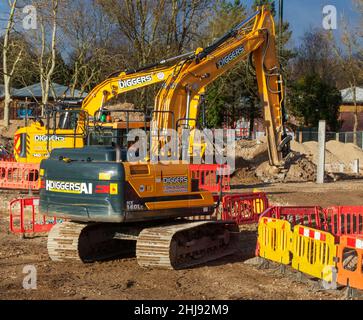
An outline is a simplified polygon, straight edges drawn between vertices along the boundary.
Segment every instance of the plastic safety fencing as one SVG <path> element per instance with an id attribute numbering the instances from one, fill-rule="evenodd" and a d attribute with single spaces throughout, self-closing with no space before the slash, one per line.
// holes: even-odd
<path id="1" fill-rule="evenodd" d="M 335 237 L 330 233 L 300 225 L 295 225 L 293 229 L 290 223 L 286 220 L 277 219 L 265 217 L 261 217 L 258 228 L 258 247 L 256 251 L 256 255 L 275 262 L 286 265 L 291 265 L 292 268 L 304 273 L 323 280 L 330 285 L 336 284 L 337 271 L 335 262 L 337 246 L 335 244 Z"/>
<path id="2" fill-rule="evenodd" d="M 235 134 L 236 138 L 248 138 L 250 134 L 250 132 L 249 128 L 236 128 L 235 130 Z"/>
<path id="3" fill-rule="evenodd" d="M 10 154 L 3 154 L 1 155 L 0 156 L 0 162 L 14 162 L 16 161 L 14 155 Z"/>
<path id="4" fill-rule="evenodd" d="M 222 204 L 222 220 L 227 221 L 233 220 L 239 225 L 254 223 L 258 222 L 259 217 L 269 206 L 267 197 L 265 193 L 251 193 L 249 194 L 239 194 L 227 195 L 223 197 Z"/>
<path id="5" fill-rule="evenodd" d="M 311 276 L 323 280 L 323 284 L 331 289 L 336 287 L 337 283 L 357 289 L 363 290 L 363 231 L 362 226 L 363 206 L 338 206 L 324 209 L 317 207 L 270 207 L 261 216 L 259 222 L 256 255 L 281 264 L 291 264 L 292 268 Z M 282 225 L 285 221 L 289 225 Z"/>
<path id="6" fill-rule="evenodd" d="M 363 235 L 363 206 L 336 206 L 334 207 L 329 207 L 324 210 L 327 220 L 328 227 L 328 231 L 329 231 L 336 236 L 349 235 Z"/>
<path id="7" fill-rule="evenodd" d="M 285 207 L 272 207 L 267 209 L 260 217 L 272 217 L 278 219 L 288 220 L 293 226 L 298 225 L 302 225 L 313 228 L 330 232 L 337 237 L 336 241 L 339 241 L 338 237 L 344 235 L 358 235 L 363 234 L 363 206 L 338 206 L 323 208 L 317 206 L 313 207 L 300 207 L 289 206 Z"/>
<path id="8" fill-rule="evenodd" d="M 287 265 L 291 263 L 290 250 L 292 232 L 291 229 L 291 224 L 285 220 L 274 219 L 272 218 L 263 217 L 260 220 L 258 228 L 258 243 L 259 251 L 258 255 L 263 258 L 283 264 Z"/>
<path id="9" fill-rule="evenodd" d="M 228 165 L 208 164 L 191 164 L 189 167 L 192 175 L 192 179 L 198 180 L 198 185 L 199 189 L 208 191 L 213 192 L 217 192 L 224 191 L 222 192 L 230 191 L 230 169 Z"/>
<path id="10" fill-rule="evenodd" d="M 29 234 L 42 233 L 49 232 L 53 225 L 54 225 L 63 221 L 60 219 L 47 217 L 43 215 L 39 214 L 39 197 L 28 198 L 16 199 L 10 202 L 10 231 L 15 234 Z"/>
<path id="11" fill-rule="evenodd" d="M 262 213 L 261 218 L 268 217 L 277 219 L 286 220 L 291 223 L 293 227 L 296 225 L 301 225 L 322 230 L 327 230 L 327 219 L 326 214 L 322 208 L 318 206 L 308 206 L 304 207 L 292 206 L 288 206 L 280 207 L 276 206 L 269 208 Z"/>
<path id="12" fill-rule="evenodd" d="M 336 283 L 336 275 L 335 260 L 337 247 L 335 244 L 335 237 L 330 233 L 315 229 L 298 225 L 295 225 L 293 233 L 293 237 L 291 249 L 292 255 L 292 268 L 312 276 L 323 280 L 329 283 Z"/>
<path id="13" fill-rule="evenodd" d="M 30 190 L 39 190 L 39 164 L 27 164 L 23 163 L 0 161 L 0 188 L 5 189 Z"/>
<path id="14" fill-rule="evenodd" d="M 196 221 L 205 220 L 212 220 L 235 221 L 238 225 L 243 225 L 257 222 L 261 213 L 268 207 L 268 199 L 265 193 L 260 192 L 258 193 L 232 194 L 223 195 L 221 203 L 221 207 L 217 208 L 212 215 L 205 215 L 189 217 L 188 220 Z M 215 202 L 219 201 L 219 197 L 217 195 L 215 198 Z"/>
<path id="15" fill-rule="evenodd" d="M 338 270 L 337 282 L 342 285 L 351 287 L 357 289 L 363 290 L 363 236 L 359 236 L 353 235 L 354 236 L 345 235 L 340 237 L 340 241 L 339 243 L 337 252 L 338 262 L 337 264 Z"/>

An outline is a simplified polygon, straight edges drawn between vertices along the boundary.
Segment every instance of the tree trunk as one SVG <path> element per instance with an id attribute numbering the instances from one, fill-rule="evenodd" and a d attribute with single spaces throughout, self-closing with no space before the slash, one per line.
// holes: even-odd
<path id="1" fill-rule="evenodd" d="M 355 109 L 354 115 L 354 119 L 353 136 L 353 142 L 356 146 L 358 143 L 357 144 L 357 139 L 358 121 L 358 110 L 356 94 L 356 86 L 354 86 L 353 89 L 353 95 L 354 111 Z"/>
<path id="2" fill-rule="evenodd" d="M 41 25 L 42 31 L 42 51 L 40 63 L 40 71 L 41 79 L 43 79 L 42 84 L 42 114 L 44 114 L 44 109 L 48 103 L 51 86 L 52 77 L 55 69 L 56 59 L 56 45 L 57 25 L 58 1 L 60 0 L 52 0 L 52 28 L 51 47 L 50 54 L 51 52 L 50 60 L 47 61 L 46 68 L 44 68 L 43 63 L 44 54 L 45 50 L 45 30 L 44 25 Z M 47 69 L 50 63 L 50 66 L 48 70 Z"/>
<path id="3" fill-rule="evenodd" d="M 9 127 L 10 123 L 10 108 L 11 102 L 10 83 L 10 79 L 8 76 L 7 78 L 4 82 L 4 125 L 7 129 Z"/>
<path id="4" fill-rule="evenodd" d="M 11 102 L 10 83 L 10 78 L 8 75 L 4 75 L 4 125 L 7 129 L 9 127 L 10 123 L 10 106 Z"/>
<path id="5" fill-rule="evenodd" d="M 15 67 L 17 63 L 20 58 L 21 52 L 18 57 L 14 63 L 11 71 L 9 71 L 8 60 L 9 40 L 11 31 L 13 27 L 14 23 L 14 18 L 17 0 L 12 3 L 8 2 L 11 6 L 10 14 L 8 20 L 7 26 L 5 31 L 3 45 L 3 63 L 4 85 L 4 125 L 7 129 L 10 124 L 10 112 L 11 94 L 10 90 L 11 78 L 14 72 Z"/>

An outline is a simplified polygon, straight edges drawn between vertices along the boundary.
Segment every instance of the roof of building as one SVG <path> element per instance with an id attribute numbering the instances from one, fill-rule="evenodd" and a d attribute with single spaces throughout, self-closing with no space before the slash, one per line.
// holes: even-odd
<path id="1" fill-rule="evenodd" d="M 20 98 L 41 98 L 42 96 L 42 92 L 41 85 L 42 84 L 38 83 L 23 88 L 21 89 L 14 89 L 12 96 Z M 58 98 L 74 98 L 72 97 L 70 88 L 56 83 L 52 83 L 51 88 L 49 94 L 49 98 L 57 99 Z M 81 96 L 81 91 L 77 90 L 75 90 L 74 97 L 77 98 L 82 97 L 86 97 L 88 93 L 84 92 Z"/>
<path id="2" fill-rule="evenodd" d="M 1 84 L 0 87 L 0 99 L 4 98 L 4 90 L 5 92 L 4 88 L 4 85 Z M 13 92 L 17 89 L 11 88 L 10 87 L 10 92 L 13 93 L 15 93 Z"/>
<path id="3" fill-rule="evenodd" d="M 342 100 L 343 98 L 343 103 L 351 103 L 355 102 L 353 100 L 354 92 L 353 88 L 348 88 L 341 90 Z M 362 103 L 363 103 L 363 88 L 360 87 L 356 87 L 356 98 L 357 102 Z"/>

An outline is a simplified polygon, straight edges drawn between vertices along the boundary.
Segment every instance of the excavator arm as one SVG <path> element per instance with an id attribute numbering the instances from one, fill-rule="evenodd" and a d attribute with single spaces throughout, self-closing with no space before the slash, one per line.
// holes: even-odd
<path id="1" fill-rule="evenodd" d="M 84 100 L 82 104 L 82 109 L 92 116 L 99 110 L 103 108 L 103 106 L 113 98 L 121 94 L 152 85 L 164 82 L 178 69 L 178 64 L 171 66 L 154 68 L 150 70 L 147 69 L 139 71 L 127 72 L 122 72 L 118 75 L 105 80 L 94 88 L 91 91 Z"/>
<path id="2" fill-rule="evenodd" d="M 90 117 L 94 117 L 96 113 L 100 114 L 107 102 L 119 95 L 125 93 L 160 83 L 164 82 L 171 76 L 178 71 L 182 63 L 182 59 L 194 55 L 194 51 L 163 60 L 159 62 L 133 70 L 124 71 L 118 74 L 115 73 L 98 85 L 91 91 L 83 101 L 81 109 L 87 113 Z M 85 121 L 84 117 L 81 116 L 78 125 L 78 131 L 84 131 Z M 175 64 L 170 66 L 170 63 L 177 60 Z"/>
<path id="3" fill-rule="evenodd" d="M 210 84 L 228 71 L 234 68 L 238 63 L 252 55 L 255 66 L 260 98 L 263 103 L 263 113 L 268 145 L 270 164 L 274 166 L 281 166 L 285 151 L 284 145 L 288 144 L 288 138 L 285 131 L 283 113 L 283 86 L 278 59 L 276 52 L 275 37 L 275 27 L 273 18 L 269 10 L 263 6 L 255 13 L 210 46 L 198 53 L 192 58 L 184 62 L 179 72 L 169 78 L 164 87 L 160 91 L 156 100 L 155 111 L 152 123 L 161 130 L 169 128 L 180 128 L 180 122 L 186 124 L 189 129 L 193 130 L 196 126 L 199 109 L 198 98 L 199 93 Z M 156 152 L 156 143 L 152 144 L 152 152 Z"/>

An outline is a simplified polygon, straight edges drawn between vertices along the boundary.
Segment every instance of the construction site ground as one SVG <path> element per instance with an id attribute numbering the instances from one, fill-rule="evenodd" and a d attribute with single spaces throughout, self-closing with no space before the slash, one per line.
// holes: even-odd
<path id="1" fill-rule="evenodd" d="M 90 264 L 69 263 L 58 263 L 50 261 L 47 254 L 46 237 L 23 239 L 8 232 L 8 213 L 5 207 L 8 199 L 17 195 L 2 193 L 4 208 L 0 216 L 0 299 L 139 299 L 143 300 L 158 299 L 164 300 L 173 299 L 284 299 L 345 299 L 345 290 L 325 291 L 320 289 L 317 282 L 299 278 L 296 273 L 288 272 L 284 275 L 275 267 L 268 269 L 262 269 L 245 262 L 254 257 L 257 226 L 253 225 L 242 227 L 241 236 L 240 251 L 234 255 L 193 269 L 177 271 L 167 270 L 146 270 L 139 267 L 134 257 Z M 358 180 L 332 182 L 324 185 L 318 185 L 314 183 L 261 184 L 246 186 L 235 186 L 232 192 L 249 192 L 254 188 L 268 192 L 271 203 L 279 205 L 318 205 L 322 206 L 339 205 L 363 205 L 363 180 Z M 25 290 L 22 285 L 24 276 L 22 268 L 26 265 L 34 265 L 37 269 L 37 290 Z"/>

